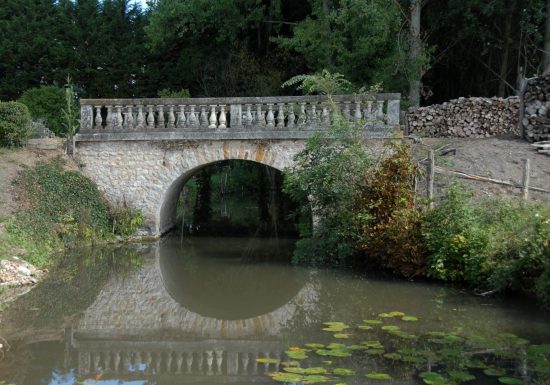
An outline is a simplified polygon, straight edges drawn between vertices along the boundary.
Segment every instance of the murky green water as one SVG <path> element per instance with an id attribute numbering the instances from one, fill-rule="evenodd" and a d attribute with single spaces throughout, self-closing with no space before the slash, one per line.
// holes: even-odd
<path id="1" fill-rule="evenodd" d="M 113 250 L 75 252 L 52 277 L 3 311 L 0 333 L 11 346 L 0 364 L 0 379 L 17 384 L 74 384 L 84 381 L 90 384 L 113 384 L 274 383 L 265 373 L 281 369 L 277 363 L 259 363 L 255 359 L 268 357 L 284 361 L 286 348 L 310 342 L 323 343 L 334 342 L 332 334 L 321 330 L 323 321 L 342 321 L 354 326 L 383 312 L 400 311 L 420 319 L 407 325 L 409 333 L 456 329 L 478 335 L 495 336 L 503 332 L 518 334 L 534 343 L 550 343 L 550 318 L 527 301 L 500 301 L 472 296 L 459 290 L 434 284 L 409 282 L 378 277 L 362 277 L 352 272 L 295 267 L 285 264 L 293 248 L 293 240 L 226 238 L 185 238 L 182 244 L 178 237 L 164 239 L 160 244 Z M 392 365 L 378 363 L 378 358 L 361 355 L 351 363 L 355 369 L 362 367 L 391 371 Z M 349 328 L 353 338 L 373 338 L 359 334 L 370 332 Z M 469 383 L 494 384 L 496 380 L 484 378 Z M 388 383 L 419 382 L 415 376 Z M 350 378 L 345 383 L 364 383 L 364 379 Z M 314 365 L 311 358 L 302 361 L 302 366 Z"/>

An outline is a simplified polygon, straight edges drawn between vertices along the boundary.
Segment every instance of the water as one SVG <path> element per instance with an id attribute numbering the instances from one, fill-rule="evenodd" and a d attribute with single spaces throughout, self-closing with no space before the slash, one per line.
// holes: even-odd
<path id="1" fill-rule="evenodd" d="M 412 331 L 449 330 L 458 327 L 471 333 L 495 335 L 501 332 L 516 333 L 536 343 L 550 342 L 550 321 L 546 314 L 536 311 L 535 303 L 504 301 L 475 297 L 459 290 L 435 284 L 410 282 L 380 277 L 365 277 L 349 271 L 314 269 L 290 266 L 286 263 L 293 247 L 293 240 L 233 238 L 187 238 L 180 245 L 180 238 L 165 238 L 160 244 L 144 245 L 137 248 L 90 250 L 75 252 L 48 279 L 3 312 L 0 333 L 12 346 L 0 363 L 0 379 L 19 385 L 44 384 L 115 384 L 274 383 L 265 373 L 276 370 L 276 364 L 255 362 L 258 357 L 285 358 L 284 352 L 288 347 L 310 342 L 326 343 L 332 340 L 331 334 L 320 330 L 324 321 L 344 321 L 351 325 L 375 317 L 381 312 L 399 311 L 419 317 L 420 321 L 409 326 Z M 364 359 L 353 366 L 378 366 L 375 362 Z"/>

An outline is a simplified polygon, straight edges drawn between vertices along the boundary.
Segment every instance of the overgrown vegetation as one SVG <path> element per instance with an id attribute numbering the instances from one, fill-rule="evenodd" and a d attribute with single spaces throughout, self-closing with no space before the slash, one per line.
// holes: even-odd
<path id="1" fill-rule="evenodd" d="M 64 160 L 59 157 L 49 162 L 39 162 L 36 166 L 24 169 L 14 182 L 20 195 L 20 203 L 24 208 L 6 222 L 6 233 L 0 251 L 1 255 L 6 255 L 10 249 L 24 250 L 24 258 L 33 264 L 41 266 L 49 263 L 51 254 L 68 246 L 80 243 L 89 243 L 111 237 L 113 233 L 123 235 L 130 235 L 142 224 L 142 212 L 130 210 L 126 207 L 114 211 L 114 220 L 110 217 L 108 208 L 96 186 L 92 181 L 76 171 L 67 171 L 63 170 Z"/>
<path id="2" fill-rule="evenodd" d="M 33 127 L 30 114 L 28 109 L 24 104 L 16 102 L 0 102 L 0 146 L 5 146 L 10 147 L 23 145 L 31 135 Z"/>
<path id="3" fill-rule="evenodd" d="M 65 105 L 65 93 L 62 88 L 55 86 L 44 86 L 37 88 L 33 88 L 25 90 L 18 101 L 27 106 L 34 120 L 41 119 L 51 131 L 58 135 L 64 133 L 63 120 L 62 111 Z"/>

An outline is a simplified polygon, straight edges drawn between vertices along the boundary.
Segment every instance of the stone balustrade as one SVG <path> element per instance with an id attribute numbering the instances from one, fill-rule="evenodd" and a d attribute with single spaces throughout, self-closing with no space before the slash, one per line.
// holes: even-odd
<path id="1" fill-rule="evenodd" d="M 130 133 L 134 132 L 147 133 L 188 132 L 217 132 L 306 131 L 322 131 L 328 128 L 333 121 L 337 112 L 347 121 L 363 122 L 366 130 L 379 131 L 399 127 L 400 101 L 400 94 L 364 94 L 332 97 L 333 103 L 329 103 L 325 96 L 303 96 L 215 98 L 157 99 L 81 99 L 81 120 L 80 135 L 110 133 Z"/>

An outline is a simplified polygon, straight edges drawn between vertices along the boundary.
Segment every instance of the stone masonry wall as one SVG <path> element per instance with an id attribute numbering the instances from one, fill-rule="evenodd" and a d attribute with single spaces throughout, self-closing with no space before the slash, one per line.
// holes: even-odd
<path id="1" fill-rule="evenodd" d="M 175 219 L 175 206 L 183 185 L 192 174 L 200 167 L 210 163 L 227 159 L 236 159 L 256 161 L 281 170 L 291 165 L 295 154 L 303 148 L 303 140 L 242 141 L 238 140 L 216 141 L 209 140 L 197 141 L 185 140 L 181 141 L 135 141 L 77 142 L 75 154 L 76 160 L 84 166 L 83 172 L 93 180 L 104 193 L 111 205 L 117 206 L 125 202 L 132 207 L 141 209 L 146 220 L 144 230 L 153 235 L 160 235 L 173 227 Z"/>
<path id="2" fill-rule="evenodd" d="M 406 115 L 409 133 L 429 137 L 465 137 L 480 138 L 501 135 L 520 135 L 518 124 L 520 101 L 518 97 L 500 98 L 491 98 L 474 97 L 454 99 L 438 105 L 416 108 L 409 108 Z"/>

